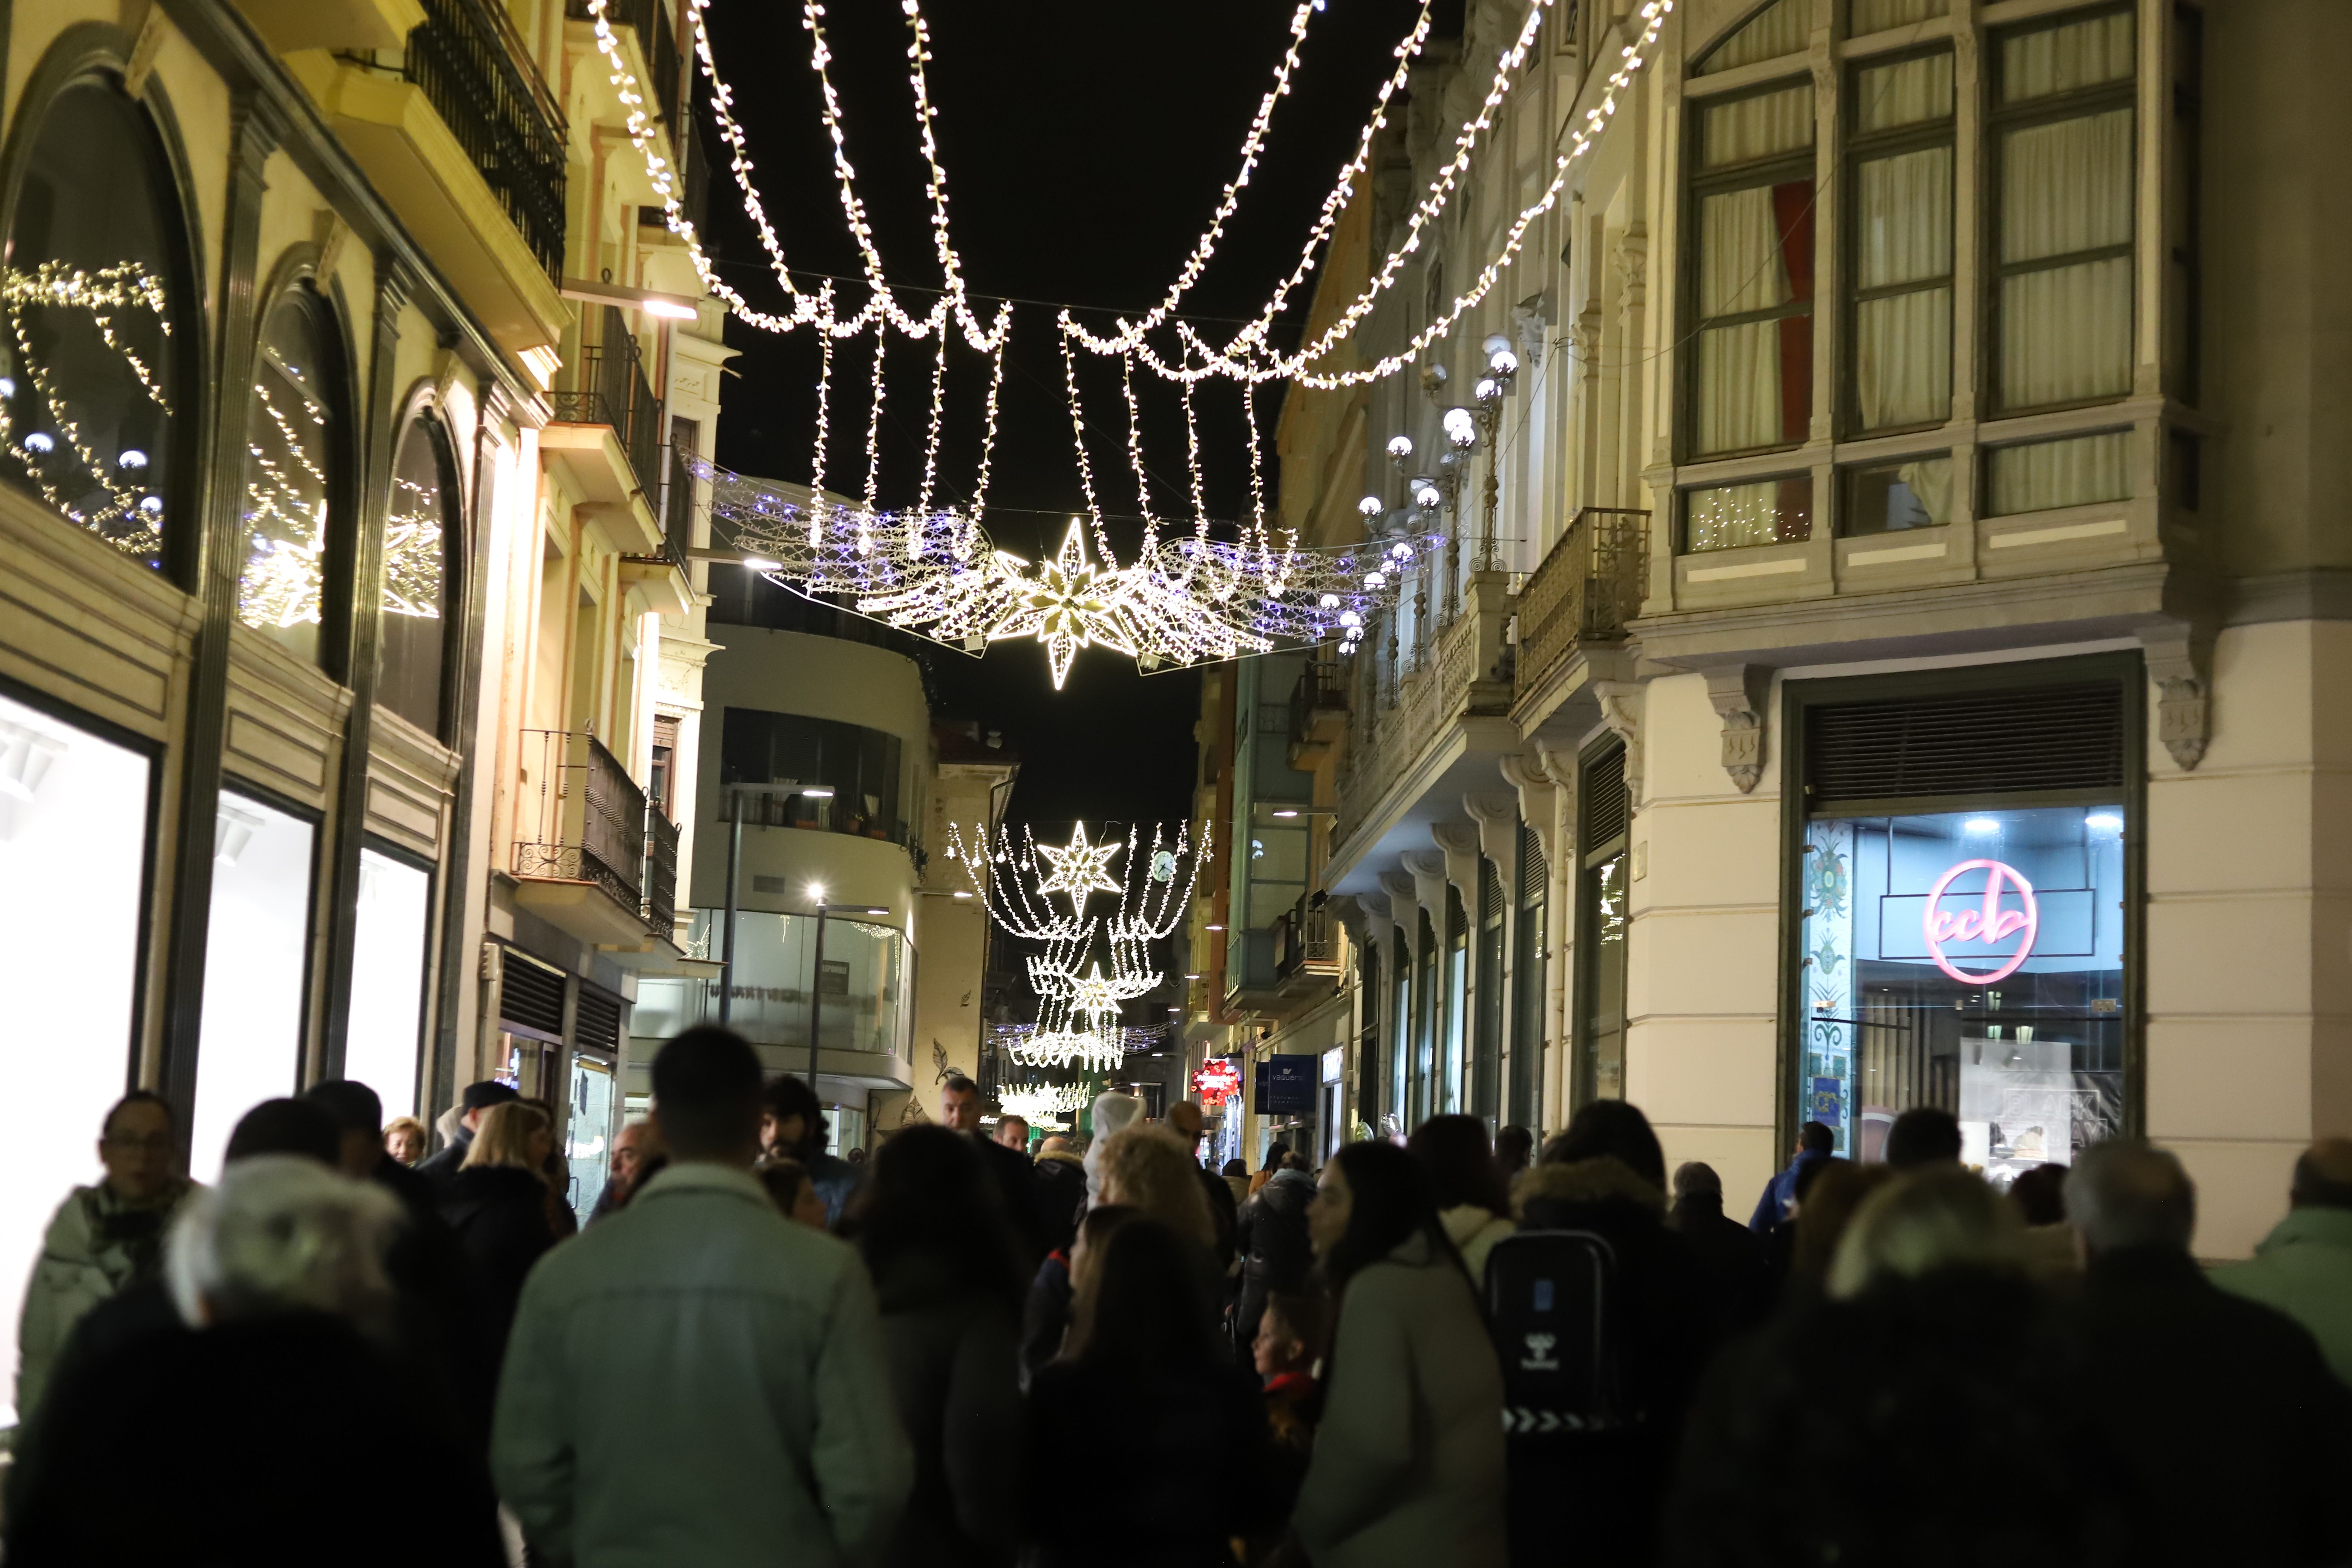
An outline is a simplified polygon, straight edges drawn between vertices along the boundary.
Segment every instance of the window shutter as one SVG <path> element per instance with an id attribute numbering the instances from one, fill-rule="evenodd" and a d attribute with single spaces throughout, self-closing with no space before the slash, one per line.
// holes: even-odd
<path id="1" fill-rule="evenodd" d="M 509 947 L 503 954 L 499 996 L 499 1022 L 501 1029 L 557 1044 L 562 1044 L 564 978 L 562 973 L 526 959 Z"/>
<path id="2" fill-rule="evenodd" d="M 1812 808 L 1843 802 L 2042 790 L 2121 789 L 2124 784 L 2124 689 L 2111 681 L 1820 706 L 1804 714 L 1807 778 Z"/>

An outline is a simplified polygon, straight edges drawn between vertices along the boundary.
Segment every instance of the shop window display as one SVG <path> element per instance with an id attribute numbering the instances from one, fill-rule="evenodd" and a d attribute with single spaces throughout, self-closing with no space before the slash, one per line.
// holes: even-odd
<path id="1" fill-rule="evenodd" d="M 362 848 L 360 860 L 360 884 L 353 950 L 352 987 L 343 1075 L 367 1084 L 379 1093 L 386 1119 L 415 1113 L 432 878 L 428 872 L 371 848 Z"/>
<path id="2" fill-rule="evenodd" d="M 2001 1185 L 2037 1164 L 2071 1163 L 2077 1151 L 2122 1131 L 2124 1091 L 2124 808 L 2098 805 L 1816 820 L 1808 826 L 1801 853 L 1803 1033 L 1796 1118 L 1830 1126 L 1843 1157 L 1878 1160 L 1894 1117 L 1911 1106 L 1932 1105 L 1952 1112 L 1961 1123 L 1964 1160 Z"/>
<path id="3" fill-rule="evenodd" d="M 256 797 L 224 789 L 218 804 L 189 1171 L 200 1182 L 216 1179 L 228 1135 L 242 1114 L 262 1100 L 291 1094 L 299 1087 L 316 831 L 313 825 Z"/>

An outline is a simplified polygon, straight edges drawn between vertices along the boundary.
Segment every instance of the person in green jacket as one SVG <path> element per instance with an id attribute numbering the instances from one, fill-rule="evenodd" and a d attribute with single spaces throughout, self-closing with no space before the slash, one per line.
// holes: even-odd
<path id="1" fill-rule="evenodd" d="M 2352 1139 L 2332 1138 L 2316 1142 L 2296 1161 L 2290 1194 L 2290 1212 L 2257 1247 L 2253 1259 L 2215 1269 L 2210 1277 L 2219 1287 L 2287 1314 L 2313 1333 L 2337 1379 L 2352 1386 Z"/>

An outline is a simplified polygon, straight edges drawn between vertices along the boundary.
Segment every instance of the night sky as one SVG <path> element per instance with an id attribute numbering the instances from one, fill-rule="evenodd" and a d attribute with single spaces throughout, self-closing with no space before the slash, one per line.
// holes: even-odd
<path id="1" fill-rule="evenodd" d="M 1092 309 L 1097 330 L 1159 301 L 1212 213 L 1289 31 L 1290 0 L 1186 0 L 1185 5 L 1107 6 L 1067 0 L 934 0 L 929 80 L 957 248 L 971 291 L 1041 303 L 1017 304 L 985 523 L 998 545 L 1028 556 L 1050 552 L 1082 503 L 1051 301 Z M 1063 692 L 1052 690 L 1042 647 L 1008 640 L 977 661 L 943 649 L 928 660 L 940 711 L 1001 730 L 1024 763 L 1011 814 L 1045 834 L 1072 821 L 1177 821 L 1188 814 L 1200 686 L 1197 671 L 1141 675 L 1129 658 L 1097 649 L 1080 653 Z M 1213 340 L 1255 311 L 1290 267 L 1416 12 L 1405 0 L 1336 0 L 1316 20 L 1259 169 L 1188 310 Z M 768 211 L 803 288 L 824 273 L 856 279 L 863 268 L 840 208 L 799 5 L 716 4 L 707 11 L 720 73 L 730 84 Z M 939 285 L 899 9 L 892 0 L 835 0 L 825 19 L 850 157 L 889 278 L 903 288 Z M 814 338 L 780 339 L 730 320 L 727 341 L 740 350 L 719 423 L 718 460 L 742 472 L 801 482 L 810 478 L 818 358 Z M 932 349 L 898 339 L 890 354 L 879 449 L 881 504 L 911 502 L 919 483 Z M 1116 368 L 1081 354 L 1094 471 L 1116 544 L 1132 550 L 1138 510 Z M 1222 520 L 1246 515 L 1248 490 L 1242 396 L 1223 382 L 1200 400 L 1207 513 Z M 723 163 L 713 155 L 707 231 L 723 274 L 757 306 L 781 310 L 782 297 Z M 950 352 L 941 495 L 968 500 L 977 469 L 987 362 L 962 347 Z M 828 486 L 863 491 L 871 337 L 836 351 Z M 1173 390 L 1140 376 L 1146 464 L 1159 516 L 1191 519 L 1181 413 Z M 1258 393 L 1270 483 L 1276 389 Z M 1292 342 L 1313 284 L 1310 277 L 1287 316 Z M 855 281 L 838 286 L 848 309 L 865 296 Z"/>

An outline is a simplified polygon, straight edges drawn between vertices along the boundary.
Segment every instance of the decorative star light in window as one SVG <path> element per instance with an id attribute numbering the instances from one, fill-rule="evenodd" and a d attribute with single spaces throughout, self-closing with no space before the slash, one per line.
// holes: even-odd
<path id="1" fill-rule="evenodd" d="M 1108 862 L 1125 847 L 1113 838 L 1097 846 L 1087 842 L 1082 823 L 1074 824 L 1073 838 L 1067 847 L 1037 846 L 1037 853 L 1052 865 L 1051 874 L 1037 884 L 1039 894 L 1060 892 L 1069 897 L 1075 910 L 1081 908 L 1091 891 L 1100 890 L 1118 895 L 1123 890 L 1119 882 L 1107 873 Z"/>

